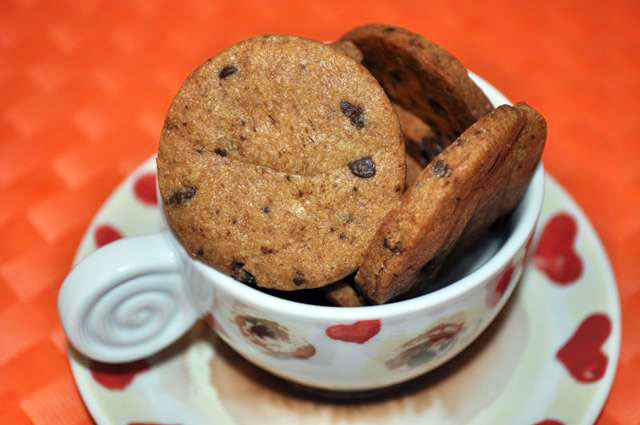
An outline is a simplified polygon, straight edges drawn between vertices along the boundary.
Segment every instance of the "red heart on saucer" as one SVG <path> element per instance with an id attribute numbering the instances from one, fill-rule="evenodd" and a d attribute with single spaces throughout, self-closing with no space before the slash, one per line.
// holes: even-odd
<path id="1" fill-rule="evenodd" d="M 559 213 L 552 217 L 546 225 L 542 233 L 535 255 L 535 264 L 537 268 L 543 272 L 555 283 L 562 286 L 570 284 L 574 282 L 581 276 L 583 269 L 582 261 L 575 251 L 574 244 L 576 239 L 578 227 L 574 218 L 568 214 L 564 213 Z"/>
<path id="2" fill-rule="evenodd" d="M 93 377 L 98 383 L 107 388 L 114 390 L 124 390 L 133 380 L 135 375 L 149 369 L 150 367 L 149 363 L 145 360 L 140 360 L 135 362 L 119 364 L 112 364 L 97 362 L 91 362 L 89 367 Z"/>
<path id="3" fill-rule="evenodd" d="M 607 339 L 611 331 L 611 323 L 607 315 L 603 314 L 592 314 L 583 321 L 573 335 L 560 349 L 556 355 L 557 359 L 566 367 L 569 372 L 578 382 L 585 383 L 594 382 L 602 378 L 606 370 L 608 359 L 607 355 L 601 351 L 601 347 Z"/>
<path id="4" fill-rule="evenodd" d="M 336 325 L 328 327 L 325 332 L 327 336 L 331 339 L 362 344 L 366 342 L 380 331 L 381 325 L 380 320 L 366 320 L 362 321 L 358 321 L 352 324 L 346 325 Z"/>
<path id="5" fill-rule="evenodd" d="M 564 423 L 560 421 L 552 419 L 548 419 L 546 420 L 545 420 L 538 422 L 535 424 L 533 425 L 564 425 Z"/>
<path id="6" fill-rule="evenodd" d="M 150 173 L 144 174 L 138 177 L 135 182 L 133 188 L 135 196 L 139 200 L 144 204 L 148 205 L 153 206 L 157 205 L 156 181 L 156 177 L 155 173 L 151 172 Z"/>

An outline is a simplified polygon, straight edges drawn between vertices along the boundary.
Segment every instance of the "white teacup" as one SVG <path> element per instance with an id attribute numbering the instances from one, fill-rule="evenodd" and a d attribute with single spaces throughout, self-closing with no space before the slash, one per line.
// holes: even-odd
<path id="1" fill-rule="evenodd" d="M 169 230 L 154 234 L 123 239 L 104 246 L 85 259 L 69 273 L 60 291 L 58 307 L 65 331 L 72 344 L 84 355 L 105 362 L 128 362 L 154 354 L 175 341 L 201 317 L 206 317 L 217 334 L 246 359 L 276 375 L 307 386 L 338 391 L 375 389 L 403 382 L 434 369 L 467 347 L 494 319 L 512 292 L 525 266 L 527 246 L 534 232 L 542 204 L 544 185 L 543 167 L 539 165 L 526 195 L 514 213 L 503 234 L 496 234 L 481 243 L 475 252 L 460 260 L 460 267 L 446 278 L 454 282 L 437 291 L 408 300 L 377 306 L 342 308 L 310 305 L 289 301 L 258 291 L 190 257 Z M 495 105 L 509 102 L 486 82 L 472 75 Z"/>

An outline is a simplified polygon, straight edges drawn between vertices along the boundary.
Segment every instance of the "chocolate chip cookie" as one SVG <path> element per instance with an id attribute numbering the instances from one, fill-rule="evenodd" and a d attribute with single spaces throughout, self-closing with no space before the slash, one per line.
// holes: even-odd
<path id="1" fill-rule="evenodd" d="M 398 202 L 405 183 L 405 164 L 404 145 L 397 117 L 383 90 L 369 72 L 355 61 L 321 43 L 288 36 L 263 36 L 240 42 L 202 64 L 188 77 L 170 106 L 161 135 L 158 158 L 158 180 L 165 214 L 170 227 L 187 251 L 194 257 L 243 282 L 269 288 L 288 290 L 319 287 L 353 273 L 361 262 L 363 254 L 384 216 Z"/>
<path id="2" fill-rule="evenodd" d="M 474 124 L 432 161 L 422 172 L 413 186 L 405 192 L 400 205 L 389 212 L 371 242 L 355 279 L 362 293 L 374 303 L 383 303 L 411 289 L 422 269 L 430 267 L 430 261 L 441 261 L 442 254 L 450 251 L 476 210 L 484 195 L 491 192 L 499 182 L 491 176 L 503 163 L 524 124 L 524 114 L 521 109 L 503 105 L 487 115 Z"/>
<path id="3" fill-rule="evenodd" d="M 432 128 L 439 143 L 444 147 L 453 141 L 467 128 L 492 109 L 492 105 L 477 85 L 469 78 L 466 68 L 449 52 L 419 35 L 401 28 L 380 24 L 369 24 L 355 29 L 343 36 L 341 41 L 350 41 L 354 43 L 363 56 L 362 63 L 378 80 L 392 101 L 421 119 Z"/>
<path id="4" fill-rule="evenodd" d="M 504 162 L 494 173 L 492 179 L 496 181 L 486 186 L 488 191 L 478 209 L 465 229 L 456 248 L 456 252 L 460 252 L 469 247 L 485 234 L 491 225 L 498 220 L 513 211 L 525 194 L 542 154 L 546 140 L 547 131 L 544 117 L 538 112 L 525 103 L 517 103 L 514 107 L 522 112 L 525 119 L 525 123 L 513 146 Z"/>

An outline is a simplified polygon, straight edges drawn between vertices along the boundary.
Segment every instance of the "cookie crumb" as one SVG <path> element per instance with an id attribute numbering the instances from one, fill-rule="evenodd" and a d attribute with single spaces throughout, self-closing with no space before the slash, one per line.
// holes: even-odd
<path id="1" fill-rule="evenodd" d="M 195 255 L 199 257 L 202 257 L 204 255 L 204 251 L 203 248 L 199 248 L 196 252 Z"/>
<path id="2" fill-rule="evenodd" d="M 273 249 L 263 246 L 261 246 L 260 249 L 262 254 L 267 255 L 267 254 L 271 254 L 275 251 Z"/>
<path id="3" fill-rule="evenodd" d="M 262 209 L 261 207 L 261 212 L 262 212 L 266 214 L 270 213 L 271 212 L 270 207 L 263 207 Z"/>
<path id="4" fill-rule="evenodd" d="M 353 174 L 358 177 L 363 178 L 369 178 L 375 176 L 376 172 L 375 164 L 371 156 L 367 156 L 362 158 L 349 162 L 348 166 Z"/>

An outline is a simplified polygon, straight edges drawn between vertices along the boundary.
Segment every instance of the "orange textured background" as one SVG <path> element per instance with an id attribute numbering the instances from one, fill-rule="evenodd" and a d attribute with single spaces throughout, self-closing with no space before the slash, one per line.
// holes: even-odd
<path id="1" fill-rule="evenodd" d="M 333 40 L 355 25 L 375 20 L 407 27 L 452 50 L 466 65 L 501 89 L 511 100 L 526 100 L 544 113 L 549 123 L 549 139 L 544 158 L 547 169 L 572 193 L 592 221 L 608 250 L 619 284 L 623 314 L 623 344 L 614 388 L 598 423 L 602 425 L 640 424 L 640 392 L 636 389 L 640 371 L 640 215 L 640 10 L 639 1 L 477 2 L 435 2 L 257 1 L 250 2 L 193 0 L 136 2 L 4 0 L 0 4 L 0 347 L 0 424 L 71 425 L 93 423 L 78 396 L 66 358 L 66 342 L 56 314 L 55 298 L 86 225 L 110 192 L 133 168 L 154 153 L 164 114 L 175 92 L 192 68 L 224 47 L 254 34 L 287 33 L 323 40 Z"/>

